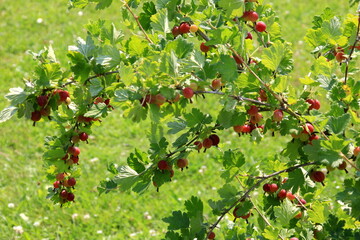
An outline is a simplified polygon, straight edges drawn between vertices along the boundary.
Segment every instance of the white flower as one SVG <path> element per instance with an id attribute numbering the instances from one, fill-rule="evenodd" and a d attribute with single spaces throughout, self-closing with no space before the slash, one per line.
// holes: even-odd
<path id="1" fill-rule="evenodd" d="M 13 230 L 18 234 L 22 234 L 24 231 L 22 227 L 23 226 L 13 226 Z"/>
<path id="2" fill-rule="evenodd" d="M 23 213 L 21 213 L 19 214 L 22 219 L 27 222 L 28 220 L 29 222 L 29 217 L 28 217 Z"/>
<path id="3" fill-rule="evenodd" d="M 150 235 L 152 236 L 156 236 L 157 234 L 155 230 L 154 229 L 150 229 L 149 232 Z"/>
<path id="4" fill-rule="evenodd" d="M 83 12 L 81 11 L 79 11 L 78 14 L 79 16 L 83 16 Z"/>
<path id="5" fill-rule="evenodd" d="M 33 226 L 37 226 L 35 227 L 40 226 L 40 222 L 39 221 L 35 221 L 37 222 L 34 222 Z"/>
<path id="6" fill-rule="evenodd" d="M 82 217 L 85 219 L 90 219 L 91 215 L 90 217 L 90 214 L 86 214 Z"/>
<path id="7" fill-rule="evenodd" d="M 43 19 L 42 18 L 38 18 L 36 22 L 39 24 L 43 23 Z"/>
<path id="8" fill-rule="evenodd" d="M 72 220 L 74 220 L 79 216 L 77 215 L 79 214 L 75 213 L 73 214 L 72 215 Z"/>
<path id="9" fill-rule="evenodd" d="M 9 203 L 8 206 L 10 208 L 14 208 L 15 206 L 15 204 L 13 203 Z"/>
<path id="10" fill-rule="evenodd" d="M 102 230 L 98 230 L 97 233 L 98 234 L 102 234 L 104 232 Z"/>

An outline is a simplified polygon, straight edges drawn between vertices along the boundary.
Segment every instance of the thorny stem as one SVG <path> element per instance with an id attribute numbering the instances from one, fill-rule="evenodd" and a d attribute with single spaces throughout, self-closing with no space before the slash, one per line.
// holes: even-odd
<path id="1" fill-rule="evenodd" d="M 127 10 L 129 11 L 135 20 L 140 29 L 143 33 L 146 39 L 149 43 L 153 44 L 153 42 L 149 37 L 139 21 L 139 17 L 136 15 L 135 14 L 131 9 L 129 5 L 128 5 L 126 1 L 122 0 L 122 2 Z"/>

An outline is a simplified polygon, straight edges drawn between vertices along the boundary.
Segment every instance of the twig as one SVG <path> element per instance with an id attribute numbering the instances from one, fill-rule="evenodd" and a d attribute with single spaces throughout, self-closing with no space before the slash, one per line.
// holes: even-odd
<path id="1" fill-rule="evenodd" d="M 351 57 L 357 44 L 359 41 L 360 35 L 359 37 L 360 27 L 360 12 L 359 10 L 358 17 L 358 24 L 357 28 L 356 37 L 351 49 L 350 52 L 348 59 L 346 61 L 345 75 L 344 84 L 348 83 L 347 82 L 348 75 L 349 63 L 351 59 Z"/>
<path id="2" fill-rule="evenodd" d="M 211 230 L 215 228 L 228 212 L 233 208 L 240 202 L 244 200 L 249 194 L 251 192 L 256 188 L 264 181 L 269 178 L 271 178 L 285 172 L 290 172 L 295 170 L 301 167 L 318 164 L 316 163 L 318 162 L 308 162 L 310 163 L 306 163 L 293 166 L 288 168 L 271 174 L 263 177 L 263 178 L 258 181 L 251 187 L 235 202 L 229 207 L 226 209 L 224 211 L 220 216 L 216 222 L 212 225 L 211 225 L 209 229 Z"/>
<path id="3" fill-rule="evenodd" d="M 143 33 L 146 39 L 149 43 L 153 44 L 153 42 L 149 37 L 139 21 L 139 17 L 136 15 L 135 14 L 131 9 L 129 5 L 128 5 L 126 1 L 122 0 L 123 3 L 125 7 L 131 14 L 135 20 L 137 24 Z"/>

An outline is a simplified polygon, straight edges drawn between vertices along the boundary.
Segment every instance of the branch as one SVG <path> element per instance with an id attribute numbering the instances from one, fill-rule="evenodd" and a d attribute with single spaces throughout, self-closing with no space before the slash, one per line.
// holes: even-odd
<path id="1" fill-rule="evenodd" d="M 135 14 L 131 9 L 129 5 L 128 5 L 126 1 L 122 0 L 123 3 L 126 8 L 131 14 L 135 20 L 137 24 L 145 36 L 146 40 L 150 43 L 153 44 L 153 42 L 149 37 L 139 21 L 137 14 L 136 16 Z"/>
<path id="2" fill-rule="evenodd" d="M 360 27 L 360 12 L 359 10 L 358 17 L 358 24 L 357 28 L 356 37 L 354 42 L 352 46 L 351 47 L 350 53 L 348 59 L 346 60 L 346 64 L 345 75 L 344 84 L 348 83 L 347 82 L 348 75 L 349 63 L 351 59 L 353 53 L 356 46 L 359 41 L 360 35 L 359 37 Z"/>
<path id="3" fill-rule="evenodd" d="M 308 162 L 310 163 L 299 164 L 277 172 L 275 172 L 269 175 L 261 177 L 262 178 L 258 181 L 252 186 L 235 202 L 228 208 L 224 210 L 224 211 L 220 216 L 216 222 L 212 225 L 211 225 L 209 229 L 212 230 L 214 229 L 229 211 L 233 208 L 240 202 L 244 200 L 249 194 L 251 192 L 256 188 L 264 181 L 267 179 L 271 178 L 285 172 L 290 172 L 295 170 L 301 167 L 318 164 L 316 163 L 318 162 Z"/>

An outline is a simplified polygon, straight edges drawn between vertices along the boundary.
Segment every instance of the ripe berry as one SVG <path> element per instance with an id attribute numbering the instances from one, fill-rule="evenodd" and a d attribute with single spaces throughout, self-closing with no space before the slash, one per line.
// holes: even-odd
<path id="1" fill-rule="evenodd" d="M 67 181 L 68 186 L 70 186 L 71 187 L 76 185 L 76 181 L 75 178 L 69 178 Z"/>
<path id="2" fill-rule="evenodd" d="M 182 91 L 183 92 L 183 96 L 188 99 L 191 99 L 193 97 L 194 93 L 193 89 L 189 87 L 185 87 Z"/>
<path id="3" fill-rule="evenodd" d="M 209 137 L 212 141 L 212 145 L 217 146 L 218 146 L 218 145 L 220 141 L 220 137 L 219 139 L 218 135 L 214 134 L 210 135 Z"/>
<path id="4" fill-rule="evenodd" d="M 203 140 L 202 144 L 204 148 L 209 148 L 213 145 L 213 141 L 209 138 L 207 138 Z"/>
<path id="5" fill-rule="evenodd" d="M 346 58 L 347 57 L 343 55 L 346 55 L 342 52 L 337 52 L 339 53 L 336 53 L 335 57 L 338 62 L 341 62 L 345 60 Z"/>
<path id="6" fill-rule="evenodd" d="M 344 160 L 338 167 L 339 170 L 342 170 L 346 169 L 347 165 L 347 164 Z"/>
<path id="7" fill-rule="evenodd" d="M 313 171 L 310 173 L 310 177 L 313 181 L 318 182 L 323 182 L 325 178 L 325 174 L 321 171 Z"/>
<path id="8" fill-rule="evenodd" d="M 72 164 L 77 164 L 79 161 L 79 157 L 77 156 L 73 156 L 73 154 L 70 158 L 70 159 L 72 162 Z"/>
<path id="9" fill-rule="evenodd" d="M 236 213 L 239 208 L 240 207 L 236 207 L 236 209 L 235 207 L 233 211 L 233 215 L 235 218 L 239 218 L 242 217 L 236 214 L 238 213 Z"/>
<path id="10" fill-rule="evenodd" d="M 107 99 L 103 102 L 107 105 L 111 104 L 110 103 L 110 99 Z"/>
<path id="11" fill-rule="evenodd" d="M 287 192 L 286 195 L 287 198 L 292 201 L 293 199 L 294 201 L 295 197 L 291 192 Z"/>
<path id="12" fill-rule="evenodd" d="M 282 121 L 283 117 L 283 113 L 282 110 L 278 109 L 274 111 L 273 114 L 274 121 L 278 122 Z"/>
<path id="13" fill-rule="evenodd" d="M 70 194 L 69 192 L 66 199 L 69 201 L 73 201 L 75 197 L 75 195 L 74 194 L 70 192 Z"/>
<path id="14" fill-rule="evenodd" d="M 186 159 L 178 159 L 177 162 L 177 167 L 182 169 L 188 166 L 188 160 Z"/>
<path id="15" fill-rule="evenodd" d="M 315 140 L 319 140 L 320 138 L 318 135 L 314 134 L 312 134 L 309 139 L 309 141 Z"/>
<path id="16" fill-rule="evenodd" d="M 248 214 L 241 216 L 239 216 L 243 219 L 248 219 L 250 217 L 251 213 L 249 212 Z"/>
<path id="17" fill-rule="evenodd" d="M 88 138 L 88 134 L 84 132 L 83 132 L 79 134 L 79 139 L 82 141 L 86 141 Z"/>
<path id="18" fill-rule="evenodd" d="M 193 142 L 195 143 L 193 144 L 197 146 L 197 150 L 200 150 L 201 149 L 203 145 L 202 146 L 202 142 L 199 141 L 195 141 L 197 142 Z"/>
<path id="19" fill-rule="evenodd" d="M 207 52 L 210 50 L 210 46 L 206 46 L 204 42 L 202 44 L 201 42 L 200 49 L 201 51 L 206 53 Z"/>
<path id="20" fill-rule="evenodd" d="M 104 101 L 105 100 L 101 97 L 97 97 L 94 101 L 94 104 L 103 103 Z"/>
<path id="21" fill-rule="evenodd" d="M 259 17 L 257 13 L 254 11 L 245 11 L 243 14 L 242 18 L 246 21 L 256 22 L 257 21 Z"/>
<path id="22" fill-rule="evenodd" d="M 71 155 L 78 156 L 80 153 L 80 149 L 79 148 L 74 146 L 70 146 L 68 149 L 68 153 Z"/>
<path id="23" fill-rule="evenodd" d="M 247 113 L 251 116 L 255 116 L 258 112 L 258 108 L 255 106 L 254 105 L 250 106 L 250 107 L 247 111 Z"/>
<path id="24" fill-rule="evenodd" d="M 238 133 L 241 133 L 242 131 L 243 126 L 239 125 L 235 125 L 237 126 L 233 126 L 234 131 Z"/>
<path id="25" fill-rule="evenodd" d="M 320 109 L 320 105 L 321 106 L 319 101 L 316 99 L 307 99 L 306 102 L 310 104 L 309 109 L 309 110 L 316 109 L 316 110 Z"/>
<path id="26" fill-rule="evenodd" d="M 306 202 L 306 200 L 302 199 L 299 200 L 299 204 L 298 205 L 301 206 L 301 204 L 303 205 L 306 205 L 307 202 Z M 300 204 L 300 203 L 302 203 Z"/>
<path id="27" fill-rule="evenodd" d="M 221 79 L 215 79 L 211 82 L 213 83 L 211 84 L 214 89 L 220 89 L 222 85 Z"/>
<path id="28" fill-rule="evenodd" d="M 158 168 L 161 170 L 165 170 L 169 168 L 168 162 L 165 160 L 160 160 L 158 163 Z"/>
<path id="29" fill-rule="evenodd" d="M 62 199 L 66 199 L 68 195 L 68 193 L 65 189 L 60 192 L 60 196 Z"/>
<path id="30" fill-rule="evenodd" d="M 215 233 L 214 232 L 210 232 L 207 237 L 207 239 L 215 239 Z"/>
<path id="31" fill-rule="evenodd" d="M 360 151 L 360 147 L 358 146 L 359 147 L 355 147 L 353 151 L 353 155 L 356 157 L 359 155 Z"/>
<path id="32" fill-rule="evenodd" d="M 302 212 L 301 211 L 295 216 L 293 217 L 296 219 L 300 219 L 302 216 Z"/>
<path id="33" fill-rule="evenodd" d="M 189 33 L 190 31 L 190 25 L 188 23 L 184 22 L 185 23 L 181 23 L 179 29 L 180 33 L 182 34 Z"/>
<path id="34" fill-rule="evenodd" d="M 251 39 L 252 41 L 253 37 L 252 34 L 249 32 L 248 32 L 246 37 L 244 38 L 247 39 Z"/>
<path id="35" fill-rule="evenodd" d="M 266 29 L 266 24 L 264 22 L 260 21 L 256 23 L 255 28 L 258 32 L 264 32 Z"/>
<path id="36" fill-rule="evenodd" d="M 55 181 L 53 184 L 54 188 L 59 188 L 61 184 L 60 181 Z"/>
<path id="37" fill-rule="evenodd" d="M 270 192 L 273 193 L 277 191 L 278 189 L 278 185 L 274 183 L 270 185 Z"/>
<path id="38" fill-rule="evenodd" d="M 162 94 L 159 94 L 155 95 L 155 104 L 159 106 L 163 105 L 166 101 L 166 99 Z"/>
<path id="39" fill-rule="evenodd" d="M 234 54 L 233 56 L 232 54 L 232 56 L 237 64 L 242 64 L 243 62 L 243 60 L 241 58 Z"/>
<path id="40" fill-rule="evenodd" d="M 263 117 L 261 113 L 257 113 L 257 114 L 250 117 L 250 121 L 252 124 L 256 124 L 260 122 L 261 121 Z"/>
<path id="41" fill-rule="evenodd" d="M 40 111 L 35 111 L 31 113 L 31 120 L 35 122 L 39 121 L 41 119 L 41 115 L 42 116 Z"/>
<path id="42" fill-rule="evenodd" d="M 193 24 L 193 25 L 190 26 L 190 32 L 194 33 L 198 31 L 198 26 Z"/>
<path id="43" fill-rule="evenodd" d="M 251 126 L 250 126 L 246 124 L 242 126 L 242 133 L 250 133 L 252 131 Z"/>
<path id="44" fill-rule="evenodd" d="M 62 90 L 56 90 L 56 92 L 59 96 L 60 97 L 60 101 L 62 102 L 66 101 L 67 98 L 71 96 L 70 95 L 68 91 Z"/>
<path id="45" fill-rule="evenodd" d="M 271 184 L 264 184 L 263 186 L 263 190 L 266 192 L 271 192 Z"/>
<path id="46" fill-rule="evenodd" d="M 266 102 L 267 100 L 267 95 L 265 90 L 264 89 L 260 89 L 259 91 L 260 99 L 261 101 Z"/>
<path id="47" fill-rule="evenodd" d="M 37 102 L 39 106 L 43 107 L 47 104 L 48 100 L 48 96 L 44 95 L 40 96 L 37 97 Z"/>
<path id="48" fill-rule="evenodd" d="M 41 115 L 46 117 L 50 115 L 51 111 L 51 109 L 48 105 L 47 107 L 41 109 L 40 111 Z"/>
<path id="49" fill-rule="evenodd" d="M 285 199 L 287 194 L 286 190 L 282 189 L 282 191 L 281 189 L 277 195 L 280 200 Z"/>
<path id="50" fill-rule="evenodd" d="M 66 175 L 65 173 L 60 173 L 56 175 L 56 179 L 59 181 L 65 180 L 64 179 Z"/>
<path id="51" fill-rule="evenodd" d="M 298 238 L 294 237 L 293 237 L 288 240 L 300 240 Z"/>
<path id="52" fill-rule="evenodd" d="M 174 37 L 178 37 L 176 36 L 180 35 L 180 30 L 178 26 L 174 26 L 172 30 L 172 33 Z"/>
<path id="53" fill-rule="evenodd" d="M 304 127 L 303 125 L 303 129 L 302 133 L 306 133 L 310 135 L 310 134 L 314 132 L 314 128 L 312 124 L 308 123 L 306 123 Z"/>

